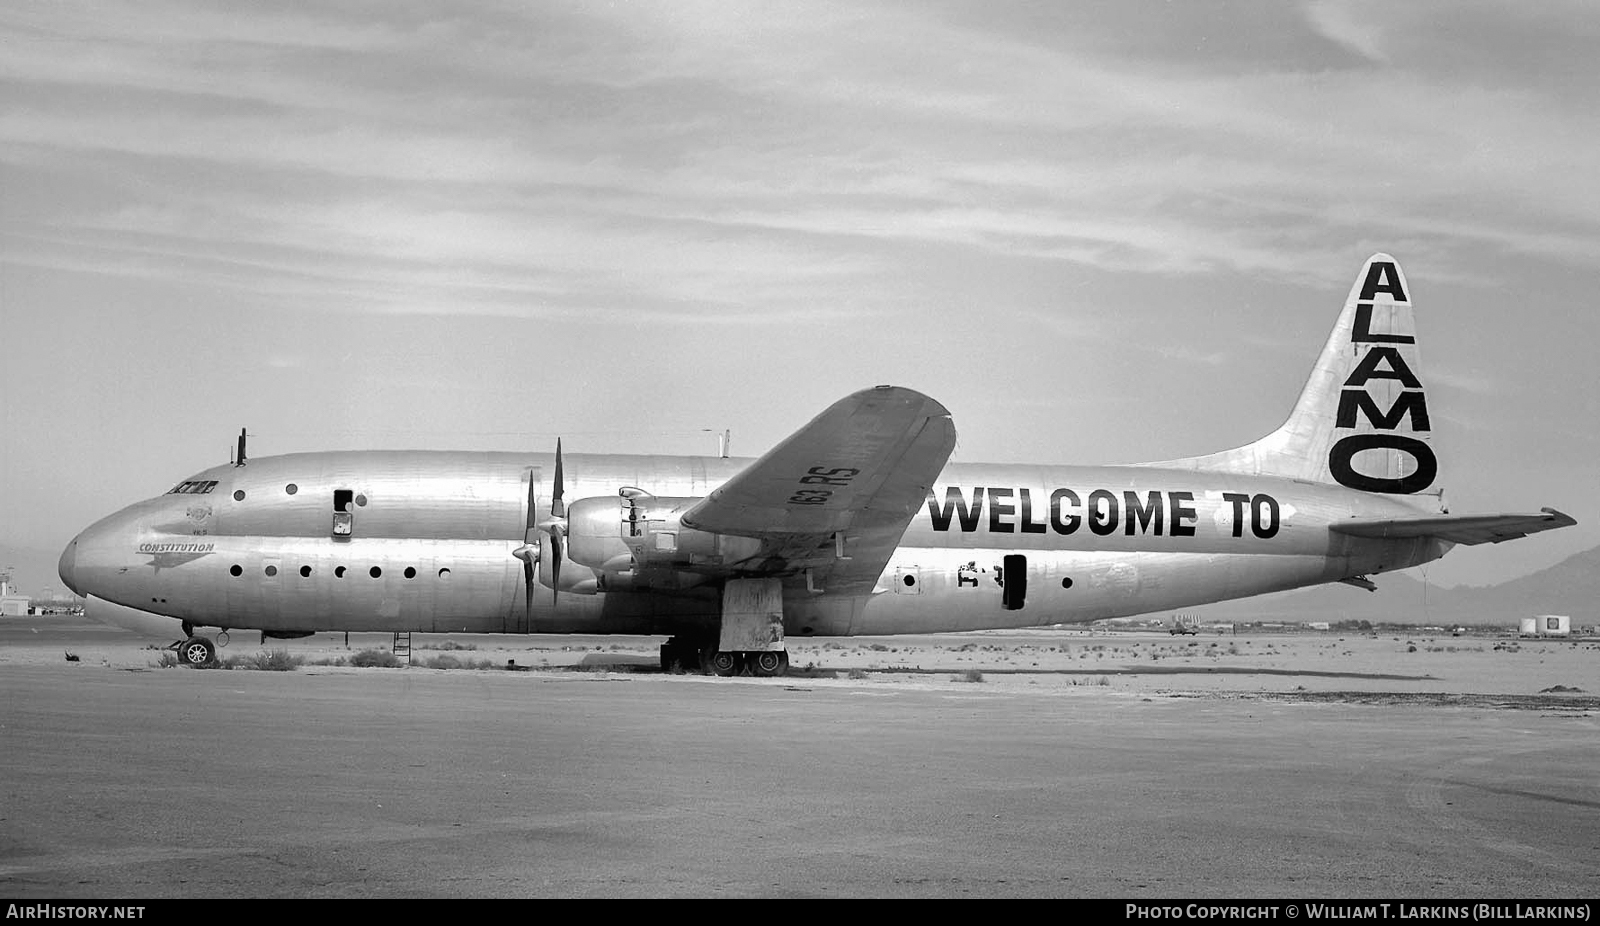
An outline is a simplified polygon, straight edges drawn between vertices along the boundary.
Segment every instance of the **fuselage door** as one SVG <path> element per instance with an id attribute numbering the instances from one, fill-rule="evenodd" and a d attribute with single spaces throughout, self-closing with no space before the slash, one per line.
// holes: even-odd
<path id="1" fill-rule="evenodd" d="M 1018 553 L 1004 556 L 1001 574 L 1003 608 L 1007 610 L 1019 610 L 1023 608 L 1027 589 L 1027 557 Z"/>
<path id="2" fill-rule="evenodd" d="M 333 506 L 332 537 L 337 540 L 346 540 L 353 536 L 353 504 L 354 491 L 349 489 L 336 489 L 334 493 Z"/>

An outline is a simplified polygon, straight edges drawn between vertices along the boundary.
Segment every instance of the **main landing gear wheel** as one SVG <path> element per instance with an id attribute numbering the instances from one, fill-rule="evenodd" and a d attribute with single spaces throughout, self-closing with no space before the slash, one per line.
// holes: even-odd
<path id="1" fill-rule="evenodd" d="M 737 674 L 741 667 L 741 661 L 738 654 L 728 651 L 716 651 L 711 653 L 703 661 L 704 667 L 714 674 L 721 677 L 729 677 Z"/>
<path id="2" fill-rule="evenodd" d="M 748 655 L 748 664 L 752 675 L 759 677 L 772 677 L 784 674 L 788 667 L 788 657 L 784 650 L 774 652 L 756 652 Z"/>
<path id="3" fill-rule="evenodd" d="M 215 662 L 216 656 L 215 646 L 209 639 L 202 637 L 191 637 L 178 646 L 178 657 L 181 663 L 193 667 L 199 668 L 208 666 Z"/>

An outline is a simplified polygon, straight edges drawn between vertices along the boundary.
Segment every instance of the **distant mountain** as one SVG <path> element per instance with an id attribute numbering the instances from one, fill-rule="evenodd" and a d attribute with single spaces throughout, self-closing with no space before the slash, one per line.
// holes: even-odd
<path id="1" fill-rule="evenodd" d="M 1491 586 L 1439 588 L 1402 574 L 1375 575 L 1376 593 L 1340 584 L 1272 594 L 1185 610 L 1207 621 L 1287 621 L 1298 622 L 1354 620 L 1395 623 L 1515 626 L 1521 618 L 1544 614 L 1569 614 L 1574 627 L 1600 625 L 1600 546 L 1530 575 Z"/>
<path id="2" fill-rule="evenodd" d="M 1490 604 L 1500 611 L 1528 616 L 1540 614 L 1569 614 L 1573 619 L 1574 626 L 1600 623 L 1600 547 L 1570 557 L 1545 570 L 1493 586 L 1455 589 Z"/>

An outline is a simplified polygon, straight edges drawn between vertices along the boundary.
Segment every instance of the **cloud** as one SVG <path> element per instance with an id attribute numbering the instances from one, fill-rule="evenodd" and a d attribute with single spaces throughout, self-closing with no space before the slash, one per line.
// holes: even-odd
<path id="1" fill-rule="evenodd" d="M 1344 49 L 1372 62 L 1383 63 L 1389 59 L 1384 50 L 1384 19 L 1380 16 L 1361 15 L 1371 11 L 1358 4 L 1354 5 L 1343 0 L 1316 0 L 1305 5 L 1304 10 L 1308 22 L 1318 34 Z"/>
<path id="2" fill-rule="evenodd" d="M 1462 84 L 1425 56 L 1390 55 L 1394 42 L 1417 42 L 1408 14 L 1330 2 L 1305 7 L 1305 29 L 1362 59 L 1289 65 L 1287 53 L 1220 64 L 1152 42 L 1116 42 L 1117 17 L 1097 29 L 1066 17 L 1032 32 L 989 18 L 894 6 L 824 4 L 755 11 L 710 4 L 541 7 L 442 15 L 426 9 L 354 14 L 264 8 L 223 15 L 172 2 L 156 15 L 29 10 L 10 19 L 0 156 L 7 170 L 47 185 L 93 176 L 98 198 L 45 197 L 9 217 L 7 233 L 30 243 L 10 261 L 72 262 L 61 251 L 84 245 L 103 257 L 101 272 L 170 273 L 265 294 L 332 293 L 327 307 L 405 311 L 588 312 L 601 300 L 670 318 L 731 318 L 745 305 L 845 304 L 914 249 L 941 249 L 1117 272 L 1177 276 L 1242 271 L 1301 281 L 1338 282 L 1326 254 L 1353 241 L 1455 261 L 1441 272 L 1470 273 L 1461 246 L 1593 265 L 1600 189 L 1575 183 L 1598 140 L 1592 121 L 1525 83 Z M 1515 14 L 1475 10 L 1491 26 Z"/>

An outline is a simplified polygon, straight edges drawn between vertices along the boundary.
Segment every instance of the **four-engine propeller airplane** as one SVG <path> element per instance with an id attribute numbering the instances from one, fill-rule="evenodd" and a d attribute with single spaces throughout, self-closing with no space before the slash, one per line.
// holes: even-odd
<path id="1" fill-rule="evenodd" d="M 65 548 L 58 571 L 95 618 L 173 636 L 186 663 L 212 661 L 215 643 L 195 628 L 253 629 L 284 638 L 324 631 L 664 634 L 663 664 L 774 676 L 786 670 L 786 636 L 902 634 L 1034 626 L 1154 612 L 1327 582 L 1373 587 L 1368 576 L 1432 561 L 1456 544 L 1497 542 L 1576 523 L 1559 511 L 1457 516 L 1444 508 L 1425 387 L 1421 380 L 1409 287 L 1396 261 L 1380 253 L 1366 261 L 1288 421 L 1255 443 L 1206 456 L 1126 466 L 949 464 L 956 432 L 945 407 L 912 389 L 882 386 L 847 395 L 759 459 L 565 454 L 461 452 L 330 452 L 245 459 L 212 468 L 91 525 Z"/>

